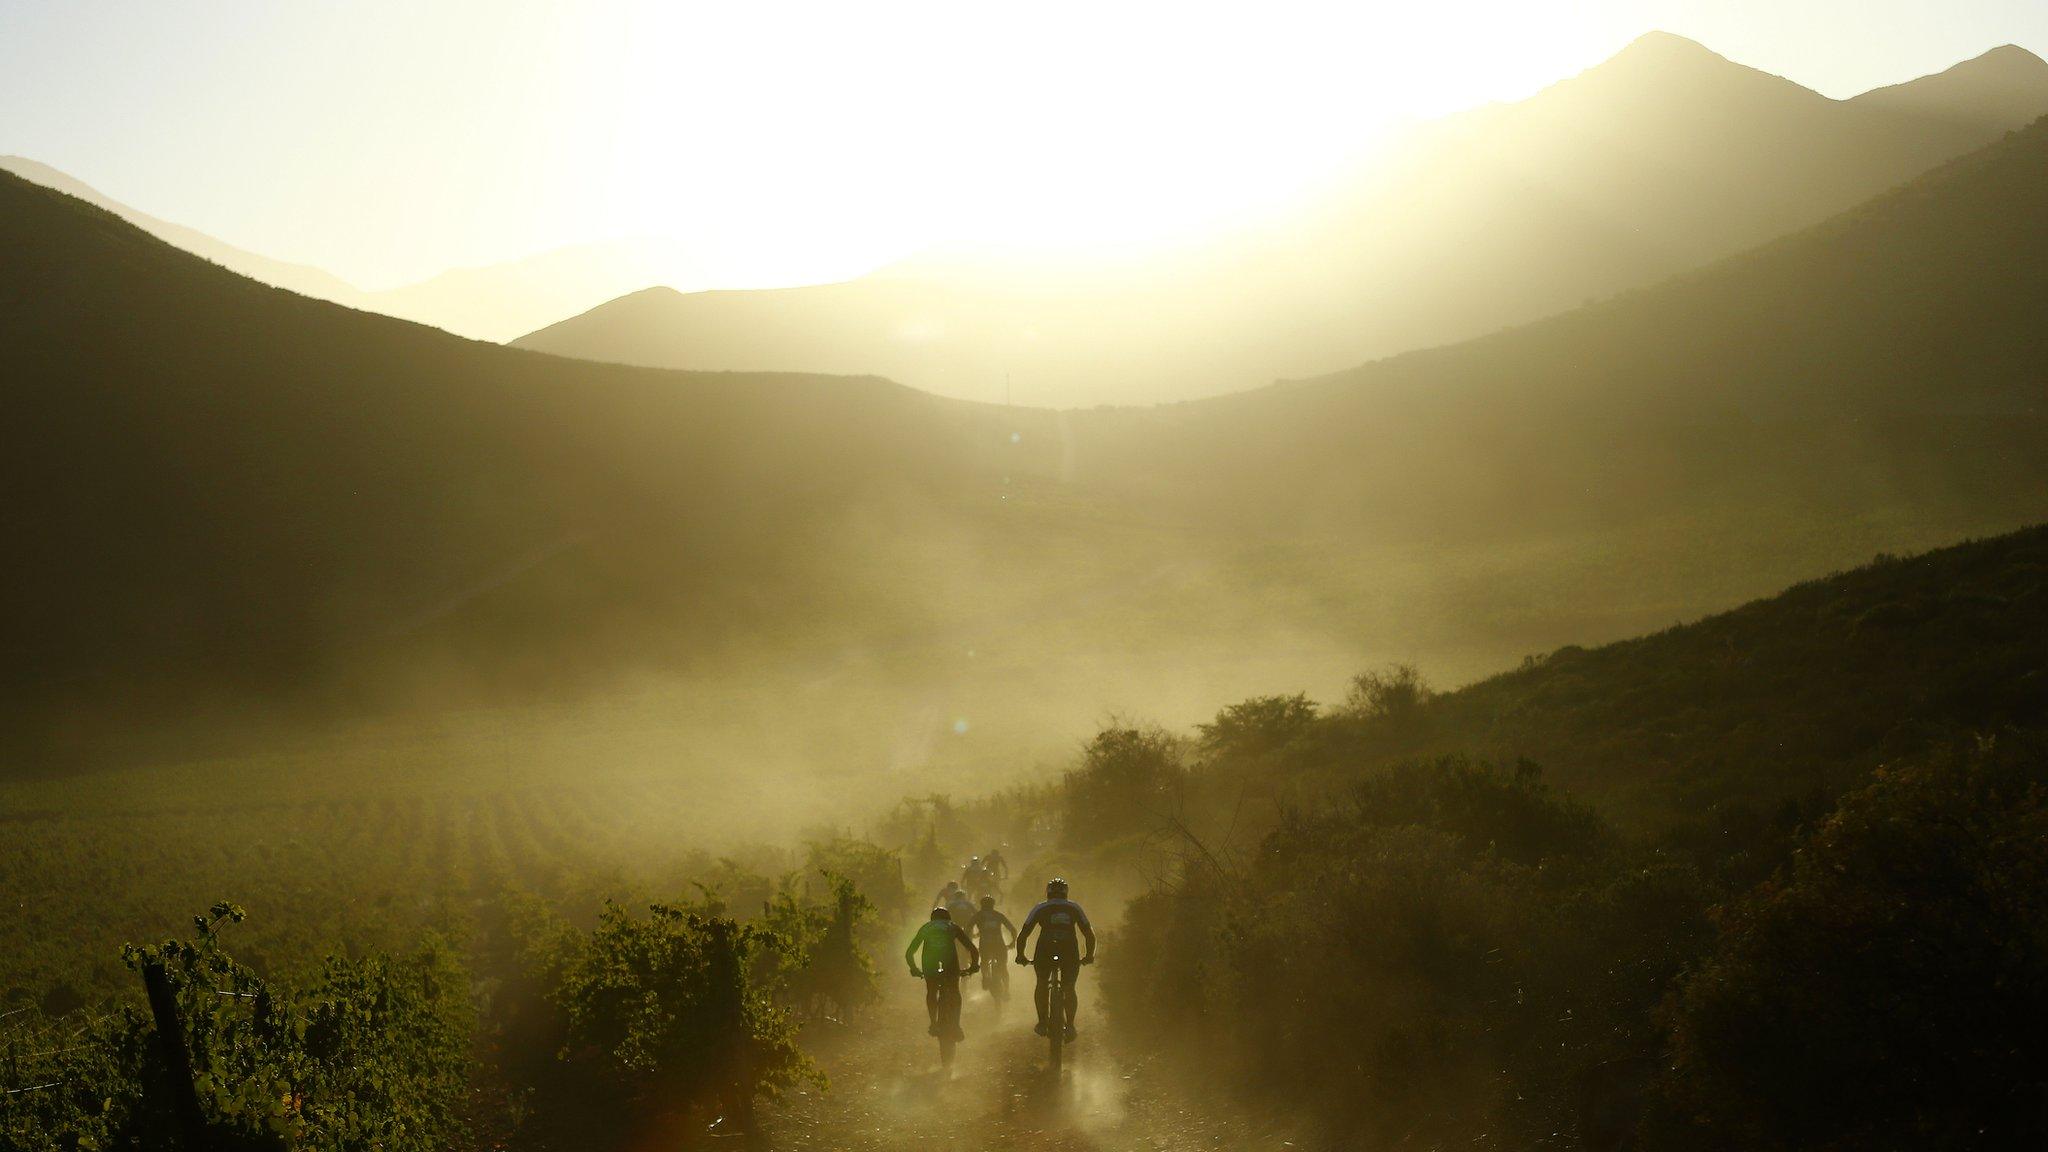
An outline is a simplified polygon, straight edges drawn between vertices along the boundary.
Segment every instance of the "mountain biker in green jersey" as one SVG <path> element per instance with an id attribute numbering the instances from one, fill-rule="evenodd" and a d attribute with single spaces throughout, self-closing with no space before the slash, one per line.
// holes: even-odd
<path id="1" fill-rule="evenodd" d="M 965 1038 L 959 1024 L 960 999 L 959 980 L 961 975 L 979 971 L 979 950 L 944 907 L 932 909 L 930 920 L 915 933 L 904 955 L 912 975 L 925 981 L 930 1035 L 940 1036 L 942 1021 L 954 1042 Z M 971 965 L 962 972 L 958 962 L 958 945 L 966 945 Z"/>
<path id="2" fill-rule="evenodd" d="M 1079 966 L 1093 963 L 1096 939 L 1086 915 L 1079 905 L 1067 898 L 1068 883 L 1059 877 L 1046 884 L 1047 899 L 1032 908 L 1016 936 L 1016 964 L 1025 964 L 1025 942 L 1036 929 L 1041 933 L 1031 962 L 1036 974 L 1034 1000 L 1038 1015 L 1037 1034 L 1048 1034 L 1048 969 L 1056 956 L 1063 980 L 1064 1038 L 1071 1041 L 1076 1035 L 1073 1023 L 1077 1010 L 1077 983 Z M 1078 946 L 1074 938 L 1077 932 L 1086 942 L 1086 953 L 1077 957 Z"/>

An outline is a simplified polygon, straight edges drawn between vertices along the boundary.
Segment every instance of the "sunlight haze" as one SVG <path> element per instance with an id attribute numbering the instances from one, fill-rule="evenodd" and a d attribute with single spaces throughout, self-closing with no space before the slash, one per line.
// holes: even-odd
<path id="1" fill-rule="evenodd" d="M 763 286 L 841 280 L 934 244 L 963 239 L 1016 247 L 1142 244 L 1284 205 L 1293 193 L 1405 124 L 1491 101 L 1517 99 L 1597 62 L 1649 29 L 1661 27 L 1838 97 L 1939 69 L 2002 41 L 2048 49 L 2048 6 L 1975 2 L 1935 9 L 1898 3 L 984 4 L 357 3 L 352 5 L 23 3 L 0 5 L 0 148 L 51 164 L 127 203 L 269 256 L 315 265 L 369 289 L 576 244 L 665 238 L 684 251 L 666 261 L 667 281 L 682 288 Z"/>
<path id="2" fill-rule="evenodd" d="M 0 1152 L 1012 1152 L 1414 1152 L 1977 1152 L 2048 1147 L 2048 67 L 2048 0 L 1478 0 L 1392 3 L 845 0 L 0 0 L 0 1064 Z"/>

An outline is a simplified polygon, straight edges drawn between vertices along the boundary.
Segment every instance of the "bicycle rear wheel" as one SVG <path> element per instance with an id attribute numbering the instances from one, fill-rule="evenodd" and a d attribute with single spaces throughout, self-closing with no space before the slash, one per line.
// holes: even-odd
<path id="1" fill-rule="evenodd" d="M 954 1057 L 960 1021 L 961 999 L 956 983 L 941 991 L 939 1006 L 939 1048 L 942 1065 L 950 1065 Z"/>
<path id="2" fill-rule="evenodd" d="M 1056 960 L 1048 975 L 1048 1029 L 1050 1065 L 1053 1071 L 1058 1072 L 1062 1065 L 1065 1042 L 1064 1034 L 1067 1023 L 1063 977 Z"/>

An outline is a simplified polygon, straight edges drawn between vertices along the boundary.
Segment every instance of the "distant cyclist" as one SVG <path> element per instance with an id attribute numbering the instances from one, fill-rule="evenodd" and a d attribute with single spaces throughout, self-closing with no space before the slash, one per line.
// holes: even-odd
<path id="1" fill-rule="evenodd" d="M 1017 936 L 1017 928 L 1009 918 L 995 907 L 995 898 L 992 894 L 982 895 L 973 923 L 978 944 L 985 953 L 989 954 L 991 964 L 1000 964 L 1004 951 L 1008 945 L 1004 932 L 1008 931 L 1010 940 Z"/>
<path id="2" fill-rule="evenodd" d="M 990 878 L 986 892 L 996 895 L 1000 898 L 1009 878 L 1009 868 L 999 849 L 992 847 L 982 859 L 983 866 Z"/>
<path id="3" fill-rule="evenodd" d="M 946 900 L 945 905 L 949 912 L 954 923 L 970 931 L 973 927 L 978 913 L 978 906 L 966 889 L 956 887 Z"/>
<path id="4" fill-rule="evenodd" d="M 990 893 L 994 877 L 991 871 L 986 867 L 982 857 L 977 856 L 970 859 L 963 871 L 961 887 L 971 893 Z"/>
<path id="5" fill-rule="evenodd" d="M 951 1040 L 958 1041 L 965 1038 L 959 1023 L 960 1003 L 959 980 L 963 972 L 958 963 L 958 945 L 965 945 L 970 959 L 965 975 L 979 969 L 979 951 L 963 929 L 953 921 L 947 909 L 941 907 L 932 909 L 929 921 L 916 932 L 904 955 L 912 975 L 925 981 L 930 1035 L 941 1036 L 942 1024 Z"/>
<path id="6" fill-rule="evenodd" d="M 1038 1017 L 1037 1034 L 1046 1035 L 1048 1028 L 1048 967 L 1057 955 L 1064 988 L 1065 1039 L 1074 1040 L 1076 1032 L 1072 1022 L 1076 1016 L 1078 999 L 1076 989 L 1079 967 L 1093 962 L 1095 938 L 1086 914 L 1078 904 L 1068 899 L 1068 883 L 1056 877 L 1046 887 L 1047 899 L 1031 909 L 1016 937 L 1016 964 L 1025 964 L 1025 943 L 1035 930 L 1041 932 L 1031 961 L 1036 973 L 1034 999 Z M 1085 940 L 1086 952 L 1077 957 L 1078 945 L 1075 938 L 1077 932 Z"/>

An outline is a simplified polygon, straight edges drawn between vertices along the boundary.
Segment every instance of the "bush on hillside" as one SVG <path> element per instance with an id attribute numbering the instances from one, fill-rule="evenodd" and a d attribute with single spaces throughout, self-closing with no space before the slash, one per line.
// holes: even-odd
<path id="1" fill-rule="evenodd" d="M 1112 725 L 1101 730 L 1086 746 L 1080 766 L 1065 776 L 1063 846 L 1098 846 L 1111 840 L 1148 831 L 1153 824 L 1175 813 L 1186 775 L 1180 741 L 1160 728 Z"/>
<path id="2" fill-rule="evenodd" d="M 1719 948 L 1685 987 L 1675 1015 L 1676 1083 L 1684 1107 L 1722 1147 L 1927 1150 L 2048 1146 L 2048 778 L 2048 758 L 2040 742 L 2013 741 L 1952 751 L 1879 773 L 1871 784 L 1847 796 L 1804 844 L 1789 872 L 1728 912 Z"/>
<path id="3" fill-rule="evenodd" d="M 1353 676 L 1345 701 L 1341 709 L 1342 713 L 1355 718 L 1393 722 L 1403 721 L 1417 714 L 1434 696 L 1434 691 L 1413 665 L 1396 664 L 1379 671 L 1364 672 Z"/>
<path id="4" fill-rule="evenodd" d="M 1257 697 L 1222 709 L 1213 722 L 1198 725 L 1203 752 L 1215 758 L 1256 758 L 1278 751 L 1310 728 L 1317 717 L 1317 705 L 1301 692 L 1293 695 Z"/>
<path id="5" fill-rule="evenodd" d="M 1341 799 L 1285 815 L 1242 868 L 1199 854 L 1176 884 L 1135 901 L 1105 963 L 1105 992 L 1119 1020 L 1162 1039 L 1177 1036 L 1230 1055 L 1236 1075 L 1330 1117 L 1352 1139 L 1389 1143 L 1537 1140 L 1575 1125 L 1571 1089 L 1590 1069 L 1657 1049 L 1651 1010 L 1704 933 L 1706 895 L 1687 870 L 1625 852 L 1597 817 L 1547 788 L 1530 765 L 1501 768 L 1451 757 L 1368 776 Z"/>

